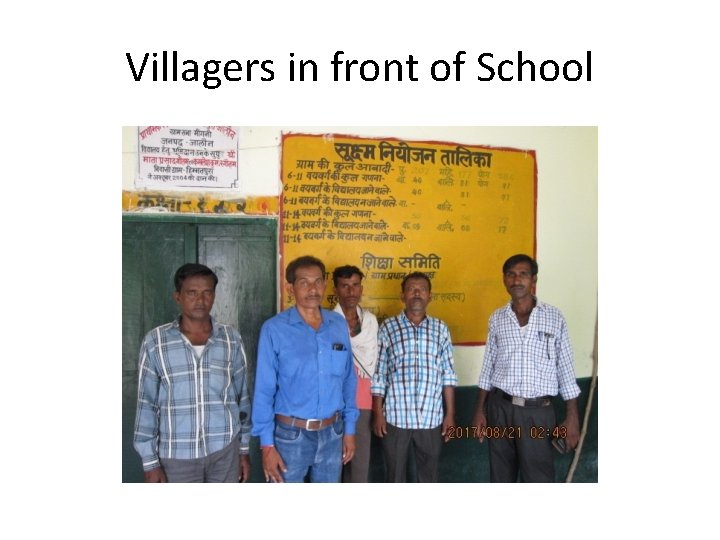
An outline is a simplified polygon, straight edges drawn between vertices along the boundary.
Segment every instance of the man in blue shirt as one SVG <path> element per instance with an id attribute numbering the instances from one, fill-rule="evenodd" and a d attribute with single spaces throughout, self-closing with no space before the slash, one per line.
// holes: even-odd
<path id="1" fill-rule="evenodd" d="M 246 482 L 249 478 L 250 401 L 246 383 L 246 359 L 240 334 L 230 326 L 216 322 L 210 315 L 214 300 L 218 278 L 212 270 L 204 265 L 189 263 L 176 270 L 174 298 L 182 312 L 175 321 L 155 328 L 147 334 L 142 344 L 139 357 L 139 382 L 134 444 L 142 459 L 146 482 Z"/>
<path id="2" fill-rule="evenodd" d="M 266 321 L 260 332 L 253 410 L 253 435 L 260 437 L 263 466 L 266 482 L 303 482 L 308 472 L 312 482 L 339 482 L 342 466 L 353 458 L 355 447 L 355 427 L 359 415 L 355 401 L 357 379 L 354 371 L 350 339 L 346 323 L 342 316 L 321 307 L 326 286 L 325 267 L 321 260 L 311 256 L 303 256 L 289 263 L 286 269 L 286 291 L 295 301 L 295 305 Z"/>
<path id="3" fill-rule="evenodd" d="M 405 276 L 401 284 L 402 296 L 405 310 L 398 315 L 384 320 L 378 334 L 378 361 L 371 388 L 373 399 L 373 432 L 382 439 L 388 482 L 405 482 L 407 458 L 410 451 L 414 451 L 416 461 L 418 482 L 437 482 L 439 461 L 443 439 L 447 442 L 455 422 L 454 411 L 454 387 L 458 384 L 454 369 L 452 344 L 448 327 L 441 320 L 427 315 L 426 310 L 432 297 L 430 277 L 420 272 L 414 272 Z"/>

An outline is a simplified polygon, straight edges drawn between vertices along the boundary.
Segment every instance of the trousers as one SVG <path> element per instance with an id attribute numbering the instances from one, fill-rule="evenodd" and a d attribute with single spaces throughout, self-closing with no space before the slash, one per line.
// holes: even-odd
<path id="1" fill-rule="evenodd" d="M 308 474 L 311 482 L 322 483 L 339 482 L 342 468 L 342 441 L 344 425 L 342 418 L 338 418 L 333 424 L 317 431 L 311 431 L 277 422 L 275 423 L 274 438 L 275 447 L 286 465 L 287 472 L 283 473 L 284 482 L 292 483 L 303 482 Z"/>
<path id="2" fill-rule="evenodd" d="M 192 459 L 161 459 L 160 461 L 169 483 L 237 483 L 239 475 L 239 443 L 236 437 L 232 443 L 223 449 L 202 458 Z"/>
<path id="3" fill-rule="evenodd" d="M 417 469 L 417 482 L 437 482 L 439 461 L 442 448 L 441 426 L 429 429 L 407 429 L 399 428 L 387 423 L 387 432 L 383 438 L 383 452 L 386 466 L 387 482 L 406 482 L 407 472 L 407 463 L 409 452 L 413 450 Z"/>
<path id="4" fill-rule="evenodd" d="M 502 396 L 497 390 L 492 390 L 488 400 L 488 427 L 511 428 L 504 431 L 505 436 L 489 437 L 489 450 L 491 482 L 517 482 L 519 477 L 523 482 L 554 482 L 555 477 L 553 448 L 551 442 L 552 431 L 555 426 L 555 413 L 552 405 L 541 407 L 523 407 L 513 404 Z M 495 433 L 504 433 L 502 428 Z"/>

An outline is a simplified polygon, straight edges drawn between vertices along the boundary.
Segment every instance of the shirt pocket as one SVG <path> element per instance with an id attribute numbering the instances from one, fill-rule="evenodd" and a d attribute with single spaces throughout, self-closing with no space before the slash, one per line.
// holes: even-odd
<path id="1" fill-rule="evenodd" d="M 210 387 L 215 395 L 221 395 L 228 389 L 230 380 L 232 376 L 232 370 L 230 361 L 226 354 L 215 351 L 208 351 L 207 364 L 206 362 L 209 383 Z"/>
<path id="2" fill-rule="evenodd" d="M 544 374 L 554 374 L 556 369 L 557 357 L 556 351 L 557 339 L 556 333 L 549 329 L 545 330 L 539 329 L 534 337 L 536 341 L 533 345 L 535 352 L 535 357 L 537 360 L 538 369 Z"/>
<path id="3" fill-rule="evenodd" d="M 344 376 L 346 372 L 348 359 L 349 359 L 349 352 L 346 350 L 338 351 L 340 350 L 331 350 L 330 362 L 329 371 L 332 375 L 340 377 Z"/>

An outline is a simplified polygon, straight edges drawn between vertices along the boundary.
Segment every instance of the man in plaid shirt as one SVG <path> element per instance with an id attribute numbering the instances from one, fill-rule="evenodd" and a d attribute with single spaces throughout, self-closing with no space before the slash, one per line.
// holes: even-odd
<path id="1" fill-rule="evenodd" d="M 519 474 L 523 482 L 554 482 L 553 439 L 563 440 L 566 452 L 575 449 L 579 439 L 579 424 L 577 398 L 580 393 L 574 373 L 572 350 L 564 317 L 558 309 L 537 300 L 534 294 L 538 271 L 537 262 L 528 255 L 518 254 L 509 258 L 503 265 L 503 282 L 512 299 L 507 305 L 496 310 L 490 318 L 484 361 L 478 384 L 479 390 L 474 419 L 477 435 L 481 443 L 486 436 L 489 440 L 491 482 L 516 482 Z M 556 424 L 552 399 L 559 393 L 565 402 L 567 415 L 562 423 Z"/>
<path id="2" fill-rule="evenodd" d="M 413 447 L 417 466 L 417 481 L 422 482 L 438 482 L 438 466 L 443 437 L 447 443 L 451 429 L 454 425 L 454 387 L 458 384 L 454 369 L 452 344 L 448 327 L 440 320 L 427 315 L 426 309 L 431 299 L 431 281 L 425 273 L 413 272 L 403 279 L 401 286 L 405 310 L 398 315 L 385 320 L 378 332 L 378 361 L 371 387 L 373 398 L 373 432 L 382 439 L 388 482 L 405 482 L 408 452 Z"/>
<path id="3" fill-rule="evenodd" d="M 212 270 L 204 265 L 189 263 L 178 268 L 174 280 L 176 290 L 173 295 L 181 314 L 175 321 L 150 330 L 142 344 L 139 357 L 139 383 L 134 445 L 142 460 L 146 482 L 247 482 L 250 475 L 249 447 L 251 424 L 250 418 L 251 408 L 246 379 L 247 373 L 246 359 L 241 336 L 233 327 L 217 322 L 210 314 L 214 301 L 218 278 Z"/>

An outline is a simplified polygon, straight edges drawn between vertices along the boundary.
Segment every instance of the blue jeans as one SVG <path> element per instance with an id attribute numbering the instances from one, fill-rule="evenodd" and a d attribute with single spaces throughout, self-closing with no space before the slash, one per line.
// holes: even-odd
<path id="1" fill-rule="evenodd" d="M 339 417 L 333 424 L 318 431 L 310 431 L 276 422 L 274 433 L 274 441 L 275 447 L 286 465 L 287 472 L 282 475 L 285 482 L 303 482 L 309 470 L 311 481 L 317 483 L 339 482 L 342 468 L 342 452 L 343 420 Z"/>

